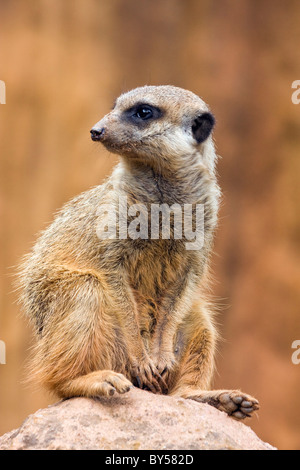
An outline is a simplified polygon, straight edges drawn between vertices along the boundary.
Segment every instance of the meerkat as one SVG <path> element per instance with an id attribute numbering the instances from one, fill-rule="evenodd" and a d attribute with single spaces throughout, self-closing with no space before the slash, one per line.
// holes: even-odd
<path id="1" fill-rule="evenodd" d="M 220 192 L 215 172 L 216 156 L 212 134 L 215 119 L 205 102 L 192 92 L 173 86 L 144 86 L 123 94 L 117 100 L 112 110 L 91 129 L 91 138 L 120 156 L 120 161 L 104 184 L 93 188 L 74 198 L 59 211 L 50 227 L 43 232 L 21 267 L 22 302 L 26 313 L 32 322 L 37 338 L 33 356 L 32 373 L 45 387 L 62 398 L 107 396 L 126 393 L 133 385 L 150 391 L 207 403 L 238 419 L 249 417 L 260 407 L 256 399 L 238 390 L 211 390 L 217 336 L 212 305 L 207 299 L 208 267 L 218 215 Z M 168 207 L 176 204 L 180 207 L 201 205 L 204 209 L 204 238 L 200 249 L 187 249 L 185 236 L 175 237 L 173 213 L 169 238 L 133 237 L 124 236 L 100 237 L 97 229 L 108 223 L 110 215 L 100 210 L 108 205 L 116 211 L 118 229 L 120 225 L 120 198 L 126 201 L 127 208 L 134 204 L 147 209 L 154 205 Z M 195 209 L 191 215 L 195 227 Z M 126 221 L 128 227 L 133 216 Z M 151 222 L 149 212 L 145 216 Z"/>

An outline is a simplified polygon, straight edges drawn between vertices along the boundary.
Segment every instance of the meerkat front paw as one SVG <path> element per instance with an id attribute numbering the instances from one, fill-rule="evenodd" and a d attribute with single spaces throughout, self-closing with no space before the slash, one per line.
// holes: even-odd
<path id="1" fill-rule="evenodd" d="M 97 397 L 101 396 L 106 397 L 114 395 L 116 392 L 122 394 L 128 392 L 133 385 L 123 374 L 110 370 L 98 370 L 82 376 L 69 380 L 58 385 L 56 391 L 63 398 L 70 398 L 78 396 L 85 397 Z"/>
<path id="2" fill-rule="evenodd" d="M 159 373 L 152 360 L 147 357 L 142 360 L 138 361 L 132 361 L 130 369 L 130 373 L 133 379 L 133 383 L 138 387 L 144 389 L 149 390 L 154 393 L 166 393 L 167 389 L 167 386 L 164 380 Z"/>
<path id="3" fill-rule="evenodd" d="M 176 359 L 173 353 L 172 352 L 170 353 L 162 353 L 158 355 L 153 360 L 154 363 L 158 372 L 165 382 L 167 382 L 170 374 L 174 369 L 176 365 Z"/>
<path id="4" fill-rule="evenodd" d="M 111 396 L 116 393 L 123 394 L 129 391 L 134 385 L 122 374 L 111 371 L 99 371 L 99 373 L 96 373 L 90 386 L 90 392 L 92 396 Z"/>

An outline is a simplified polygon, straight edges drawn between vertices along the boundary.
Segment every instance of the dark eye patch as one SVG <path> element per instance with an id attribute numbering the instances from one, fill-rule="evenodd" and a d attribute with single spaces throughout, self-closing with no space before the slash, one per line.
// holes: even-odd
<path id="1" fill-rule="evenodd" d="M 122 117 L 128 121 L 136 125 L 145 125 L 147 121 L 157 120 L 163 116 L 162 110 L 152 105 L 145 103 L 138 103 L 130 108 L 124 111 Z"/>

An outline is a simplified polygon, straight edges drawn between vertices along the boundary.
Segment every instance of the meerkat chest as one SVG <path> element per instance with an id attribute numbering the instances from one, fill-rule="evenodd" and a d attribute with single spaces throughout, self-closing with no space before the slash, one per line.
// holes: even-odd
<path id="1" fill-rule="evenodd" d="M 163 301 L 164 297 L 171 294 L 176 286 L 179 288 L 192 268 L 198 264 L 198 254 L 186 251 L 182 243 L 170 240 L 163 241 L 159 240 L 157 243 L 153 242 L 134 244 L 128 252 L 126 268 L 129 278 L 129 282 L 137 297 L 139 302 L 143 302 L 151 305 L 153 302 L 157 307 Z"/>
<path id="2" fill-rule="evenodd" d="M 179 251 L 177 248 L 177 256 L 170 254 L 171 248 L 167 249 L 166 243 L 163 248 L 160 243 L 154 244 L 144 244 L 140 243 L 138 249 L 135 242 L 134 248 L 129 250 L 128 261 L 126 267 L 128 274 L 129 282 L 137 305 L 137 309 L 139 313 L 139 322 L 141 333 L 145 339 L 153 334 L 157 322 L 160 315 L 161 307 L 165 298 L 172 290 L 183 270 L 184 260 L 182 256 L 179 256 Z"/>

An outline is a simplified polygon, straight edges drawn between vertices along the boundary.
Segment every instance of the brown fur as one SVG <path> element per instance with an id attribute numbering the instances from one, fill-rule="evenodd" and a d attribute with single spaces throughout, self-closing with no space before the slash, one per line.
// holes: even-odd
<path id="1" fill-rule="evenodd" d="M 121 161 L 105 183 L 82 194 L 65 205 L 49 228 L 43 233 L 22 267 L 21 280 L 23 305 L 36 330 L 37 341 L 34 353 L 33 370 L 39 381 L 61 397 L 109 395 L 126 392 L 132 384 L 153 391 L 207 402 L 239 418 L 249 416 L 258 406 L 256 400 L 238 391 L 209 391 L 214 365 L 214 356 L 217 337 L 211 305 L 206 299 L 207 267 L 217 220 L 219 192 L 215 174 L 215 152 L 211 134 L 204 142 L 198 143 L 193 136 L 192 127 L 195 118 L 210 110 L 202 100 L 191 92 L 170 86 L 139 88 L 119 97 L 113 110 L 95 126 L 96 130 L 105 129 L 101 141 L 107 148 L 121 156 Z M 99 217 L 99 207 L 109 203 L 118 208 L 119 196 L 127 196 L 129 205 L 139 203 L 150 209 L 150 204 L 205 204 L 204 245 L 200 250 L 188 251 L 183 240 L 175 240 L 173 231 L 169 240 L 98 239 L 96 227 L 105 225 L 107 219 Z M 158 119 L 136 125 L 124 118 L 124 112 L 140 102 L 159 107 L 163 115 Z"/>

